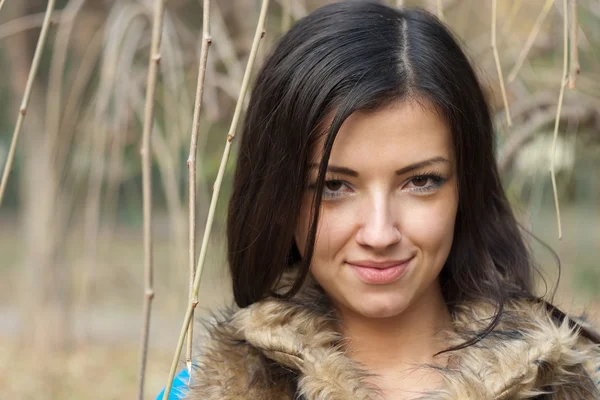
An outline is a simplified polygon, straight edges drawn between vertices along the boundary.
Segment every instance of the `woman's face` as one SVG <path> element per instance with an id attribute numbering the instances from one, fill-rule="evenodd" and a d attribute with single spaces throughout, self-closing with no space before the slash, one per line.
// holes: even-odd
<path id="1" fill-rule="evenodd" d="M 451 248 L 458 201 L 454 155 L 450 130 L 444 120 L 428 109 L 414 102 L 399 102 L 380 110 L 354 113 L 345 121 L 338 134 L 330 157 L 311 269 L 312 274 L 338 308 L 368 317 L 381 318 L 396 316 L 432 295 L 440 294 L 438 277 Z M 296 234 L 297 246 L 303 251 L 310 222 L 310 206 L 314 193 L 311 188 L 305 195 Z M 322 148 L 318 146 L 313 155 L 309 181 L 314 188 Z"/>

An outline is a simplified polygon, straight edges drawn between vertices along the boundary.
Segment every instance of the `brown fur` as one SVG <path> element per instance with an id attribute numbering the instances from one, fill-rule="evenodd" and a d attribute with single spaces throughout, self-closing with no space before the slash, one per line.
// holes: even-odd
<path id="1" fill-rule="evenodd" d="M 231 400 L 235 399 L 284 400 L 300 399 L 315 400 L 380 399 L 377 391 L 365 382 L 366 373 L 344 354 L 344 346 L 333 311 L 325 296 L 315 284 L 310 283 L 292 300 L 267 299 L 244 309 L 228 311 L 208 325 L 197 367 L 193 373 L 188 400 Z M 452 353 L 449 366 L 441 371 L 445 382 L 443 390 L 424 394 L 423 399 L 448 400 L 512 400 L 533 398 L 559 400 L 600 399 L 600 392 L 594 383 L 600 381 L 600 348 L 588 343 L 565 323 L 555 323 L 542 306 L 522 301 L 513 301 L 507 305 L 501 322 L 491 334 L 476 344 Z M 486 304 L 466 304 L 456 309 L 452 333 L 448 333 L 451 345 L 458 344 L 488 323 L 494 309 Z"/>

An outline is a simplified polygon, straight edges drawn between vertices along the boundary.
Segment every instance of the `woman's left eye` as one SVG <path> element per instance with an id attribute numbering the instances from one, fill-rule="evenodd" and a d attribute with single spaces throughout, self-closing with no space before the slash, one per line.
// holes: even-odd
<path id="1" fill-rule="evenodd" d="M 407 184 L 405 188 L 411 192 L 420 193 L 425 193 L 432 192 L 439 188 L 445 180 L 441 176 L 437 175 L 427 174 L 429 175 L 422 175 L 416 176 L 410 179 Z"/>

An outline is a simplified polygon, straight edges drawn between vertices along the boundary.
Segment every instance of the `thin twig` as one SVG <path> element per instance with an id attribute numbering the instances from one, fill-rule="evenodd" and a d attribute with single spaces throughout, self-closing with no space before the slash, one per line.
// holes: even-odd
<path id="1" fill-rule="evenodd" d="M 514 158 L 527 142 L 531 140 L 542 128 L 555 121 L 556 117 L 556 111 L 549 109 L 544 109 L 543 111 L 535 112 L 529 117 L 525 123 L 519 125 L 518 129 L 511 133 L 503 147 L 498 159 L 498 166 L 501 176 L 505 174 L 512 162 Z M 581 105 L 563 105 L 561 112 L 561 120 L 576 120 L 582 123 L 588 121 L 594 117 L 594 107 Z"/>
<path id="2" fill-rule="evenodd" d="M 108 166 L 106 176 L 106 187 L 102 201 L 103 209 L 101 212 L 104 216 L 104 223 L 106 231 L 110 233 L 110 238 L 114 237 L 113 233 L 116 231 L 117 219 L 117 204 L 120 195 L 119 191 L 124 173 L 125 153 L 125 134 L 128 129 L 128 120 L 127 115 L 128 111 L 126 98 L 117 98 L 115 105 L 115 113 L 112 120 L 111 129 L 116 134 L 112 135 L 108 150 Z"/>
<path id="3" fill-rule="evenodd" d="M 63 11 L 74 17 L 66 20 L 58 29 L 54 43 L 53 52 L 49 75 L 50 75 L 46 100 L 47 107 L 46 114 L 46 120 L 47 142 L 50 147 L 50 153 L 54 155 L 57 151 L 59 139 L 60 124 L 62 107 L 62 102 L 64 71 L 71 35 L 73 30 L 74 20 L 82 8 L 86 0 L 71 0 Z"/>
<path id="4" fill-rule="evenodd" d="M 212 3 L 211 19 L 212 23 L 211 29 L 213 32 L 214 36 L 219 38 L 218 43 L 216 43 L 214 48 L 215 54 L 219 57 L 225 68 L 230 81 L 235 82 L 235 84 L 239 84 L 243 78 L 243 70 L 238 56 L 233 38 L 228 30 L 218 2 Z"/>
<path id="5" fill-rule="evenodd" d="M 1 10 L 5 2 L 5 0 L 0 0 L 0 10 Z"/>
<path id="6" fill-rule="evenodd" d="M 194 280 L 192 298 L 197 299 L 204 264 L 207 252 L 209 240 L 219 194 L 231 148 L 231 144 L 234 138 L 249 84 L 250 77 L 260 41 L 264 33 L 264 28 L 269 2 L 269 0 L 263 0 L 262 2 L 260 14 L 251 50 L 244 75 L 235 111 L 227 137 L 226 144 L 216 179 L 212 196 L 201 249 Z M 190 323 L 193 311 L 198 303 L 191 301 L 188 305 L 176 348 L 163 398 L 168 400 L 171 389 L 173 380 L 177 369 L 177 365 L 183 345 L 184 339 Z"/>
<path id="7" fill-rule="evenodd" d="M 404 6 L 404 0 L 396 0 L 396 7 L 398 7 L 399 8 Z"/>
<path id="8" fill-rule="evenodd" d="M 163 27 L 163 44 L 162 49 L 163 55 L 160 68 L 162 87 L 162 104 L 157 98 L 157 103 L 162 105 L 162 125 L 169 128 L 161 131 L 169 134 L 160 136 L 154 132 L 152 140 L 152 146 L 159 144 L 163 149 L 153 149 L 153 154 L 160 158 L 158 165 L 166 199 L 171 231 L 173 239 L 170 244 L 173 265 L 184 267 L 187 263 L 186 251 L 188 247 L 187 223 L 188 217 L 180 192 L 181 163 L 177 162 L 179 152 L 184 146 L 184 142 L 189 140 L 188 134 L 191 124 L 187 110 L 192 109 L 193 105 L 190 98 L 187 82 L 185 78 L 183 55 L 184 51 L 176 33 L 175 25 L 169 13 L 165 12 Z M 183 281 L 187 276 L 185 269 L 176 268 L 173 276 L 176 281 Z"/>
<path id="9" fill-rule="evenodd" d="M 528 85 L 533 85 L 538 84 L 547 85 L 549 81 L 562 73 L 562 68 L 556 68 L 549 66 L 543 69 L 539 68 L 534 70 L 525 70 L 522 72 L 524 81 L 528 83 Z M 577 77 L 578 87 L 578 94 L 587 94 L 588 96 L 597 97 L 600 92 L 600 83 L 592 76 L 587 76 L 584 74 Z"/>
<path id="10" fill-rule="evenodd" d="M 442 0 L 437 0 L 437 15 L 439 19 L 443 22 L 445 18 L 444 15 L 443 8 L 443 4 Z"/>
<path id="11" fill-rule="evenodd" d="M 576 78 L 580 71 L 580 67 L 578 57 L 578 29 L 579 31 L 577 8 L 577 0 L 570 0 L 570 22 L 571 20 L 570 29 L 570 54 L 569 85 L 569 89 L 575 89 L 576 85 Z"/>
<path id="12" fill-rule="evenodd" d="M 45 18 L 45 12 L 32 14 L 16 18 L 9 21 L 0 26 L 0 40 L 27 30 L 34 29 L 42 26 Z M 51 24 L 60 24 L 68 21 L 73 18 L 74 14 L 69 14 L 65 11 L 54 11 L 51 20 Z"/>
<path id="13" fill-rule="evenodd" d="M 192 126 L 190 149 L 189 155 L 187 163 L 189 171 L 189 266 L 190 270 L 189 293 L 189 301 L 198 304 L 198 298 L 193 296 L 193 285 L 195 274 L 196 244 L 196 161 L 200 116 L 209 48 L 212 42 L 210 34 L 210 0 L 204 0 L 203 5 L 203 35 L 197 82 L 196 94 Z M 186 366 L 191 379 L 192 358 L 193 324 L 189 324 L 187 336 Z"/>
<path id="14" fill-rule="evenodd" d="M 62 19 L 63 23 L 58 28 L 54 41 L 52 56 L 50 67 L 48 83 L 48 90 L 46 96 L 46 132 L 45 143 L 52 158 L 50 164 L 58 177 L 65 176 L 62 173 L 64 165 L 68 161 L 62 158 L 68 156 L 72 137 L 70 132 L 66 133 L 60 130 L 60 121 L 64 108 L 62 103 L 63 99 L 63 84 L 65 72 L 65 67 L 75 20 L 76 17 L 83 7 L 85 0 L 71 0 L 62 12 L 70 17 Z M 83 268 L 84 274 L 88 272 L 88 263 Z M 57 187 L 61 186 L 60 179 L 57 183 Z M 85 307 L 86 303 L 82 302 L 79 304 Z"/>
<path id="15" fill-rule="evenodd" d="M 206 77 L 207 75 L 206 84 L 204 98 L 205 112 L 207 120 L 213 122 L 220 119 L 221 112 L 220 108 L 218 104 L 218 99 L 217 86 L 214 82 L 214 78 L 217 74 L 215 65 L 215 61 L 210 58 L 207 60 L 207 64 Z"/>
<path id="16" fill-rule="evenodd" d="M 63 115 L 60 126 L 62 138 L 64 145 L 56 151 L 53 163 L 56 167 L 58 171 L 63 171 L 67 160 L 66 154 L 70 143 L 74 140 L 75 132 L 75 128 L 82 106 L 83 101 L 82 98 L 99 59 L 102 48 L 103 30 L 99 29 L 93 36 L 86 47 L 84 54 L 80 57 L 81 61 L 74 77 L 70 81 L 70 89 L 65 103 Z"/>
<path id="17" fill-rule="evenodd" d="M 555 155 L 559 124 L 563 101 L 565 87 L 567 83 L 568 75 L 568 20 L 567 16 L 568 10 L 568 0 L 563 0 L 564 25 L 563 34 L 563 71 L 559 96 L 554 131 L 552 146 L 551 161 L 550 172 L 551 176 L 558 228 L 558 237 L 560 241 L 562 238 L 562 231 L 557 189 L 556 185 L 555 168 Z"/>
<path id="18" fill-rule="evenodd" d="M 509 15 L 507 19 L 503 24 L 502 29 L 502 36 L 506 37 L 509 32 L 511 31 L 514 20 L 517 15 L 519 15 L 519 12 L 523 2 L 522 0 L 515 0 L 512 5 L 511 8 Z"/>
<path id="19" fill-rule="evenodd" d="M 501 90 L 506 116 L 508 127 L 512 126 L 512 123 L 504 81 L 497 48 L 496 34 L 497 28 L 497 0 L 493 0 L 492 11 L 492 21 L 491 44 L 491 48 L 492 46 L 497 71 L 499 79 Z"/>
<path id="20" fill-rule="evenodd" d="M 165 125 L 169 127 L 169 133 L 165 138 L 172 153 L 177 153 L 188 139 L 187 135 L 189 122 L 189 115 L 183 110 L 190 110 L 192 106 L 185 77 L 183 55 L 184 51 L 169 13 L 165 13 L 165 18 L 163 27 L 164 33 L 163 57 L 161 67 L 161 74 L 164 88 L 163 93 L 163 102 Z M 185 265 L 185 256 L 184 251 L 177 251 L 177 257 L 181 257 L 181 262 L 177 262 L 177 265 Z M 175 162 L 174 166 L 177 177 L 181 176 L 180 163 Z M 177 244 L 182 250 L 188 247 L 183 233 L 183 242 Z"/>
<path id="21" fill-rule="evenodd" d="M 183 227 L 185 223 L 185 216 L 179 195 L 178 182 L 178 175 L 176 171 L 176 161 L 166 141 L 164 132 L 155 120 L 151 140 L 152 153 L 155 157 L 166 199 L 167 208 L 174 227 L 173 234 L 178 236 L 174 239 L 178 242 L 185 241 L 185 233 Z M 133 78 L 133 85 L 126 85 L 123 95 L 128 101 L 140 120 L 145 119 L 143 88 L 144 87 L 140 79 Z M 133 74 L 128 74 L 130 80 Z M 184 237 L 180 238 L 182 231 Z"/>
<path id="22" fill-rule="evenodd" d="M 34 55 L 23 99 L 21 104 L 8 155 L 4 168 L 2 178 L 0 185 L 0 207 L 1 207 L 9 175 L 16 151 L 16 148 L 29 101 L 39 66 L 42 54 L 46 41 L 50 25 L 51 18 L 55 5 L 55 0 L 49 0 L 46 11 L 44 20 Z"/>
<path id="23" fill-rule="evenodd" d="M 92 134 L 89 139 L 91 151 L 89 159 L 90 167 L 84 209 L 84 230 L 83 237 L 84 257 L 85 261 L 81 270 L 81 283 L 79 295 L 79 304 L 85 308 L 88 304 L 91 284 L 97 265 L 98 237 L 100 229 L 100 205 L 102 191 L 104 184 L 107 145 L 109 133 L 107 122 L 112 96 L 114 89 L 119 87 L 116 83 L 117 72 L 121 70 L 119 63 L 119 48 L 126 33 L 133 14 L 130 8 L 116 8 L 110 12 L 107 24 L 110 33 L 107 38 L 101 60 L 97 99 L 94 109 L 94 120 Z M 112 21 L 124 21 L 118 25 Z"/>
<path id="24" fill-rule="evenodd" d="M 132 72 L 137 52 L 141 45 L 142 40 L 146 35 L 148 21 L 144 18 L 134 18 L 125 23 L 129 26 L 123 34 L 123 41 L 118 59 L 118 75 L 115 80 L 118 89 L 115 93 L 114 113 L 112 119 L 111 131 L 117 133 L 113 135 L 110 147 L 110 159 L 107 174 L 107 180 L 103 203 L 105 219 L 108 232 L 114 232 L 117 221 L 117 203 L 120 196 L 119 190 L 124 176 L 126 136 L 131 119 L 129 115 L 128 98 L 125 94 L 129 92 Z M 143 120 L 143 112 L 140 120 Z"/>
<path id="25" fill-rule="evenodd" d="M 141 150 L 142 166 L 143 190 L 144 247 L 144 268 L 145 282 L 144 305 L 144 321 L 142 331 L 141 354 L 139 370 L 138 399 L 142 400 L 149 338 L 151 305 L 154 294 L 153 287 L 152 242 L 152 215 L 151 211 L 152 203 L 152 180 L 151 176 L 152 156 L 150 147 L 151 143 L 151 136 L 154 120 L 154 102 L 158 71 L 158 65 L 160 61 L 160 52 L 165 5 L 163 0 L 154 0 L 154 15 L 152 29 L 152 38 L 147 85 L 144 125 Z"/>
<path id="26" fill-rule="evenodd" d="M 513 81 L 516 77 L 524 62 L 536 39 L 541 29 L 542 25 L 548 14 L 553 4 L 553 0 L 546 0 L 546 1 L 536 20 L 532 29 L 529 34 L 524 46 L 519 54 L 516 62 L 509 74 L 508 79 L 509 83 Z"/>

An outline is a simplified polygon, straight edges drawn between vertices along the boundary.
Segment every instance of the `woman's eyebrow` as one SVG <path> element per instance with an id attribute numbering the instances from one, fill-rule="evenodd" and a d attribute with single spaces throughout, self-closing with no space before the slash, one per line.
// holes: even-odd
<path id="1" fill-rule="evenodd" d="M 417 169 L 429 166 L 433 164 L 442 163 L 449 163 L 451 161 L 441 156 L 437 156 L 430 159 L 411 164 L 396 171 L 396 175 L 402 175 Z"/>
<path id="2" fill-rule="evenodd" d="M 358 177 L 359 176 L 358 172 L 348 168 L 339 166 L 332 165 L 328 165 L 327 168 L 327 172 L 330 172 L 337 173 L 354 177 Z M 315 163 L 311 163 L 309 168 L 313 168 L 317 169 L 319 168 L 319 164 Z"/>
<path id="3" fill-rule="evenodd" d="M 414 170 L 432 165 L 432 164 L 443 163 L 450 163 L 450 160 L 440 156 L 414 163 L 402 168 L 395 171 L 395 175 L 403 175 Z M 328 165 L 327 170 L 329 172 L 337 173 L 354 177 L 358 177 L 359 173 L 356 171 L 345 167 L 333 165 Z M 310 168 L 319 168 L 319 164 L 315 163 L 310 164 Z"/>

